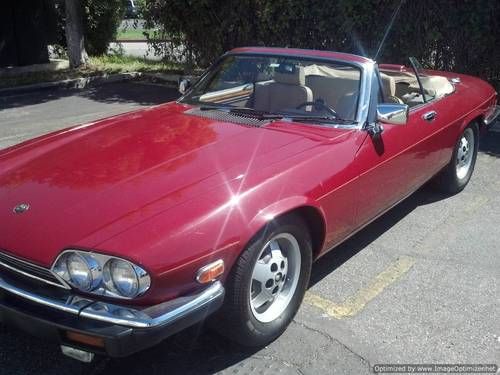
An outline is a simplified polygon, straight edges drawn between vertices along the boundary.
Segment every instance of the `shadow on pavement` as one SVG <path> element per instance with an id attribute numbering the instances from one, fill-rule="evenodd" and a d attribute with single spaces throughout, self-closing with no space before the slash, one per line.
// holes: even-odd
<path id="1" fill-rule="evenodd" d="M 142 105 L 155 105 L 167 102 L 178 98 L 179 96 L 177 89 L 169 86 L 135 81 L 137 82 L 128 82 L 112 84 L 108 84 L 82 91 L 79 96 L 103 103 L 136 103 Z"/>
<path id="2" fill-rule="evenodd" d="M 157 346 L 125 358 L 118 358 L 96 357 L 91 364 L 84 364 L 62 355 L 57 345 L 0 325 L 1 342 L 0 347 L 0 366 L 2 374 L 66 374 L 71 373 L 75 375 L 82 374 L 135 374 L 139 375 L 150 374 L 211 374 L 219 372 L 244 360 L 254 354 L 256 350 L 252 351 L 227 341 L 216 334 L 199 326 L 192 327 L 166 340 Z"/>
<path id="3" fill-rule="evenodd" d="M 430 204 L 448 197 L 447 195 L 434 191 L 429 183 L 410 196 L 376 220 L 367 226 L 352 237 L 319 259 L 313 266 L 310 283 L 310 287 L 312 287 L 366 247 L 408 215 L 419 206 Z"/>
<path id="4" fill-rule="evenodd" d="M 177 89 L 173 87 L 138 81 L 128 81 L 126 82 L 110 83 L 84 89 L 46 89 L 30 93 L 0 97 L 0 110 L 14 108 L 45 103 L 67 97 L 77 96 L 98 102 L 111 104 L 114 103 L 133 103 L 143 105 L 154 105 L 164 103 L 176 99 L 179 95 Z"/>

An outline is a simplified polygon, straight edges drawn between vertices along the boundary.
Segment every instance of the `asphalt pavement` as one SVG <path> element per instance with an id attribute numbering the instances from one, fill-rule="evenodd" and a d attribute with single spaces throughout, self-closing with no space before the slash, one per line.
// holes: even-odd
<path id="1" fill-rule="evenodd" d="M 62 356 L 59 346 L 0 325 L 0 374 L 84 374 L 118 373 L 135 374 L 203 374 L 207 373 L 240 374 L 370 374 L 375 364 L 403 363 L 426 364 L 436 363 L 457 364 L 500 363 L 500 130 L 500 125 L 482 137 L 475 173 L 464 192 L 451 197 L 436 193 L 429 187 L 423 188 L 314 264 L 311 284 L 304 303 L 294 321 L 284 335 L 267 347 L 254 350 L 245 349 L 227 341 L 204 327 L 196 326 L 169 339 L 156 347 L 123 359 L 100 358 L 88 366 Z M 60 90 L 0 98 L 0 149 L 60 128 L 172 100 L 177 95 L 174 89 L 142 83 L 119 83 L 86 90 Z"/>
<path id="2" fill-rule="evenodd" d="M 148 83 L 134 82 L 108 84 L 84 90 L 73 89 L 45 90 L 29 94 L 24 94 L 4 97 L 0 96 L 0 149 L 34 137 L 74 125 L 93 121 L 98 119 L 141 108 L 166 102 L 177 97 L 177 89 Z"/>

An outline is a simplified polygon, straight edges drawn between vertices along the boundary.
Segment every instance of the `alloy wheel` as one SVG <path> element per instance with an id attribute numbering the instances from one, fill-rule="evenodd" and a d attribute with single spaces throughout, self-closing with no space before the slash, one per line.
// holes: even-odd
<path id="1" fill-rule="evenodd" d="M 456 174 L 459 179 L 464 179 L 467 175 L 471 167 L 473 158 L 474 150 L 474 133 L 471 128 L 467 128 L 462 135 L 459 141 L 458 146 L 456 161 Z"/>
<path id="2" fill-rule="evenodd" d="M 288 233 L 280 233 L 269 240 L 262 248 L 252 271 L 250 301 L 251 310 L 255 318 L 262 323 L 268 323 L 278 318 L 286 309 L 293 297 L 296 290 L 300 274 L 301 264 L 301 254 L 299 245 L 297 239 L 292 235 Z"/>

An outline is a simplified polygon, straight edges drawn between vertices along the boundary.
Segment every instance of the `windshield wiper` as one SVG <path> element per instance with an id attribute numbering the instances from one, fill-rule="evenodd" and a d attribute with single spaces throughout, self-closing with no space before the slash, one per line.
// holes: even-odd
<path id="1" fill-rule="evenodd" d="M 215 106 L 201 106 L 199 109 L 203 111 L 210 110 L 218 110 L 230 113 L 239 114 L 252 117 L 263 120 L 264 119 L 280 119 L 287 118 L 295 122 L 310 122 L 333 123 L 339 123 L 349 125 L 355 125 L 357 122 L 353 120 L 348 120 L 331 115 L 300 115 L 278 114 L 246 107 Z"/>
<path id="2" fill-rule="evenodd" d="M 288 115 L 284 117 L 290 118 L 293 122 L 310 122 L 333 123 L 339 123 L 347 125 L 353 125 L 358 123 L 353 120 L 349 120 L 334 116 L 324 116 L 318 115 L 320 116 L 308 115 Z"/>
<path id="3" fill-rule="evenodd" d="M 235 114 L 239 114 L 263 120 L 264 119 L 281 119 L 285 116 L 281 115 L 272 113 L 251 108 L 245 107 L 239 107 L 217 106 L 201 106 L 199 109 L 203 111 L 208 110 L 218 110 L 226 112 Z"/>

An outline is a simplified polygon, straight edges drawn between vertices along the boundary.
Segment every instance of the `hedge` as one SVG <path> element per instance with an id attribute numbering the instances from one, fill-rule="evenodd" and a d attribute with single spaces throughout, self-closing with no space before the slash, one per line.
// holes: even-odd
<path id="1" fill-rule="evenodd" d="M 174 47 L 182 47 L 186 58 L 201 67 L 206 66 L 222 53 L 234 47 L 246 45 L 260 45 L 319 49 L 349 52 L 373 57 L 394 11 L 402 0 L 339 0 L 335 1 L 307 0 L 145 0 L 144 15 L 149 27 L 161 27 L 151 38 L 170 39 Z M 477 75 L 492 81 L 500 81 L 500 0 L 403 0 L 400 12 L 395 21 L 377 61 L 381 63 L 406 63 L 408 56 L 416 56 L 428 68 L 449 70 Z M 156 48 L 163 49 L 165 44 L 156 44 Z"/>

